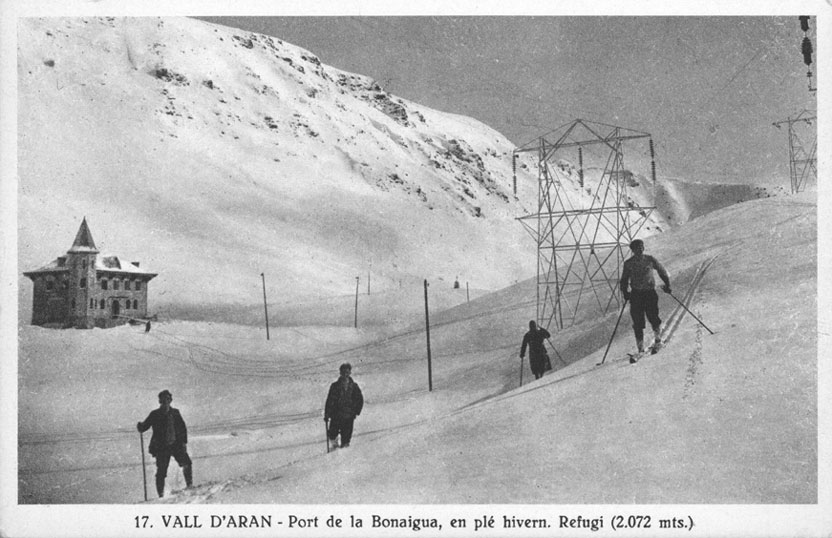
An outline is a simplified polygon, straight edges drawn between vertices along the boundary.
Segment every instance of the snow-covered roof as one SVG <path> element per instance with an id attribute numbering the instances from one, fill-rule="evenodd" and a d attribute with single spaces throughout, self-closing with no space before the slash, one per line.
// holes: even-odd
<path id="1" fill-rule="evenodd" d="M 137 264 L 140 262 L 127 262 L 115 255 L 104 254 L 96 256 L 95 267 L 96 271 L 119 273 L 124 273 L 154 277 L 158 274 L 141 269 Z M 69 267 L 65 265 L 66 256 L 61 256 L 42 266 L 34 270 L 25 272 L 24 275 L 27 276 L 38 273 L 48 273 L 69 271 Z"/>
<path id="2" fill-rule="evenodd" d="M 26 276 L 28 276 L 31 274 L 38 273 L 59 272 L 68 271 L 69 267 L 63 265 L 59 262 L 60 258 L 56 258 L 56 259 L 36 269 L 22 273 Z"/>
<path id="3" fill-rule="evenodd" d="M 125 262 L 116 255 L 106 254 L 100 254 L 94 242 L 85 217 L 84 217 L 72 245 L 66 254 L 79 253 L 93 253 L 98 254 L 95 258 L 95 270 L 100 271 L 124 273 L 154 277 L 158 274 L 143 270 L 139 266 L 139 262 Z M 61 256 L 34 270 L 24 272 L 25 277 L 38 273 L 64 272 L 70 270 L 66 265 L 67 256 Z"/>
<path id="4" fill-rule="evenodd" d="M 130 262 L 124 261 L 120 258 L 118 256 L 106 254 L 102 254 L 96 257 L 95 267 L 96 271 L 116 272 L 156 276 L 156 274 L 143 270 L 137 265 L 140 262 Z"/>

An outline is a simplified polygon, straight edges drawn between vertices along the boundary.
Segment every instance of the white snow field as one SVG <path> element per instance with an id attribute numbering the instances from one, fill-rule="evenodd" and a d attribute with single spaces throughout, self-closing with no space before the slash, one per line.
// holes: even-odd
<path id="1" fill-rule="evenodd" d="M 647 242 L 647 251 L 663 262 L 671 274 L 674 294 L 715 333 L 711 335 L 668 295 L 660 294 L 667 347 L 631 366 L 623 357 L 634 345 L 626 313 L 604 365 L 598 367 L 618 313 L 587 314 L 580 323 L 553 336 L 562 364 L 552 355 L 556 370 L 533 382 L 527 366 L 519 388 L 519 342 L 534 311 L 534 282 L 529 280 L 431 315 L 433 391 L 428 391 L 424 322 L 407 327 L 360 329 L 332 326 L 274 327 L 267 342 L 263 328 L 207 322 L 161 321 L 146 335 L 141 327 L 83 331 L 20 327 L 19 398 L 19 502 L 24 503 L 129 503 L 142 501 L 139 437 L 134 424 L 156 405 L 156 392 L 168 387 L 188 424 L 197 488 L 191 495 L 167 498 L 168 502 L 255 504 L 284 503 L 814 503 L 818 501 L 816 204 L 814 192 L 752 201 L 715 211 Z M 326 389 L 346 360 L 367 398 L 351 447 L 326 455 L 322 409 Z M 423 288 L 415 286 L 389 299 L 388 308 L 423 299 Z M 171 490 L 183 487 L 178 471 L 168 479 Z M 433 295 L 455 292 L 438 288 Z"/>

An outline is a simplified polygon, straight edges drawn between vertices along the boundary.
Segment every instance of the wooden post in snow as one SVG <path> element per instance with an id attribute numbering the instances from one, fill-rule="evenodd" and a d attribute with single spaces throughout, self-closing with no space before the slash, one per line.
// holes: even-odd
<path id="1" fill-rule="evenodd" d="M 263 285 L 264 304 L 265 318 L 266 326 L 267 340 L 271 339 L 270 338 L 269 331 L 269 323 L 267 305 L 266 293 L 265 280 L 264 273 L 261 274 Z"/>
<path id="2" fill-rule="evenodd" d="M 356 277 L 356 283 L 355 304 L 354 329 L 355 328 L 357 328 L 357 321 L 358 303 L 359 283 L 360 277 Z"/>
<path id="3" fill-rule="evenodd" d="M 425 311 L 426 323 L 427 356 L 428 362 L 428 373 L 429 391 L 432 391 L 432 368 L 431 359 L 429 314 L 428 303 L 428 282 L 425 278 L 424 283 Z"/>

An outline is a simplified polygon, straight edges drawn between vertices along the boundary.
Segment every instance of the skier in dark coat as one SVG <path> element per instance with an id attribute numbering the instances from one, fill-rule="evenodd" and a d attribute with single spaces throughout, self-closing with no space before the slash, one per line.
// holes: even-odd
<path id="1" fill-rule="evenodd" d="M 331 384 L 325 404 L 324 420 L 328 422 L 327 430 L 329 439 L 334 447 L 338 447 L 337 437 L 340 433 L 341 439 L 341 448 L 349 447 L 355 418 L 360 415 L 363 407 L 363 395 L 358 385 L 351 377 L 351 366 L 348 362 L 339 367 L 340 378 Z"/>
<path id="2" fill-rule="evenodd" d="M 168 390 L 163 390 L 158 394 L 159 408 L 153 410 L 143 422 L 137 422 L 137 428 L 140 433 L 152 428 L 153 431 L 149 445 L 149 453 L 155 457 L 157 469 L 156 478 L 156 486 L 159 497 L 164 497 L 166 473 L 172 456 L 181 467 L 185 478 L 187 487 L 192 487 L 192 462 L 187 452 L 187 427 L 178 409 L 171 407 L 172 395 Z"/>
<path id="3" fill-rule="evenodd" d="M 546 369 L 546 364 L 548 357 L 544 343 L 551 335 L 546 329 L 538 328 L 535 321 L 529 321 L 529 330 L 523 337 L 520 353 L 521 360 L 525 355 L 527 345 L 529 349 L 529 360 L 532 373 L 535 375 L 535 379 L 542 377 Z"/>
<path id="4" fill-rule="evenodd" d="M 661 289 L 667 293 L 671 293 L 670 280 L 668 274 L 662 265 L 652 256 L 644 254 L 644 244 L 641 239 L 631 241 L 630 246 L 633 256 L 626 260 L 623 265 L 622 275 L 619 283 L 624 299 L 630 302 L 630 310 L 638 351 L 644 352 L 644 338 L 645 316 L 650 323 L 654 333 L 654 341 L 652 346 L 659 346 L 661 342 L 661 325 L 662 321 L 659 316 L 658 295 L 655 290 L 655 280 L 653 274 L 653 269 L 657 272 L 664 284 Z"/>

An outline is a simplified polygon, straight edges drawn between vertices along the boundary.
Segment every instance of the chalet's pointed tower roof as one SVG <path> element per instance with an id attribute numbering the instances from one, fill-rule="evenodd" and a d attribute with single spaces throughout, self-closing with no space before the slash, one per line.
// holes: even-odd
<path id="1" fill-rule="evenodd" d="M 98 252 L 85 218 L 85 216 L 80 226 L 73 244 L 68 252 Z"/>

